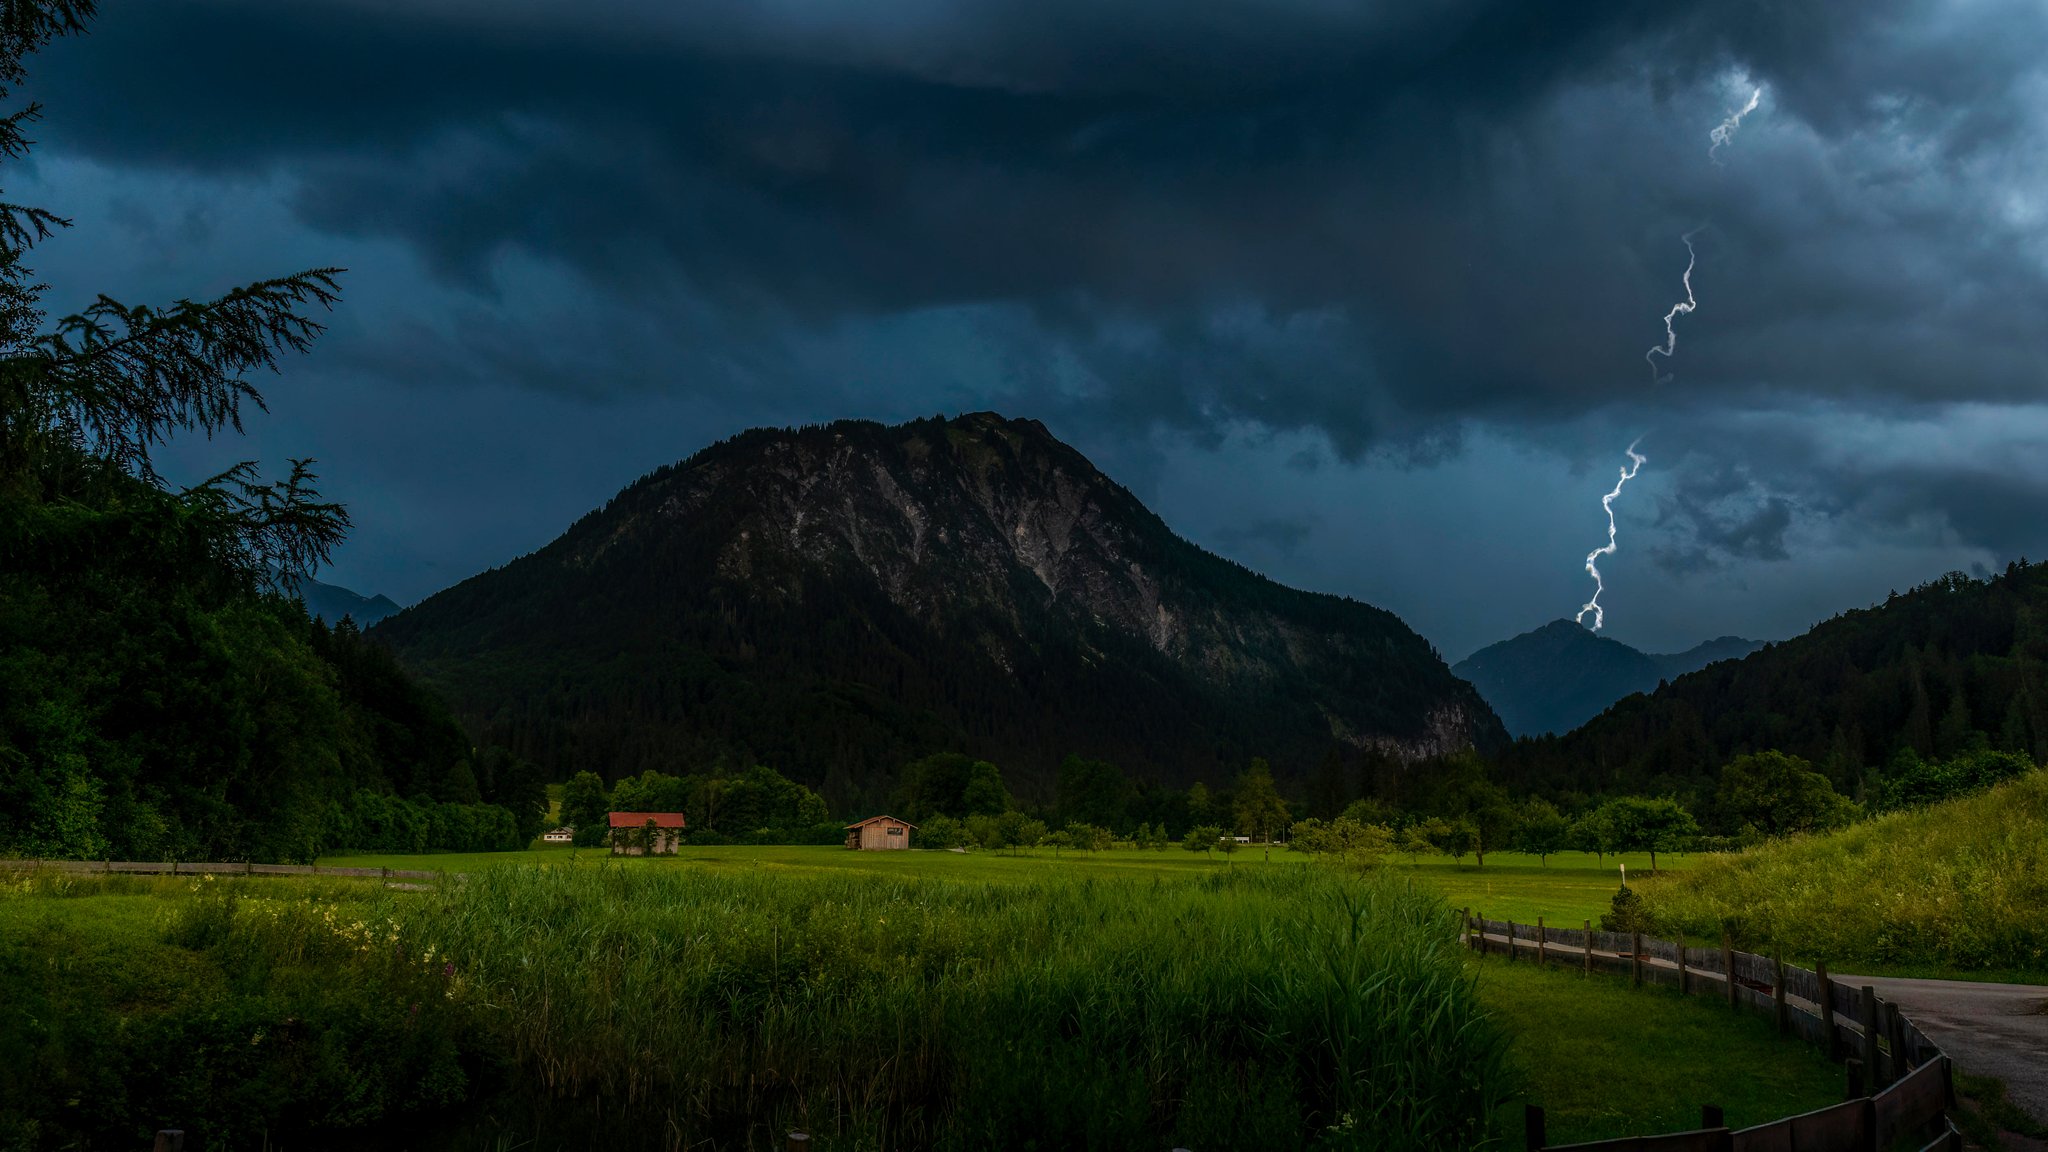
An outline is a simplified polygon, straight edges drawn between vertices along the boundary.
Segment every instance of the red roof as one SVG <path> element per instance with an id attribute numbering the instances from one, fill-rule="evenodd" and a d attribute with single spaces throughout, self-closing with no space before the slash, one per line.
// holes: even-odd
<path id="1" fill-rule="evenodd" d="M 615 812 L 609 813 L 609 823 L 611 828 L 643 828 L 651 820 L 658 828 L 685 828 L 685 817 L 683 813 L 645 812 Z"/>

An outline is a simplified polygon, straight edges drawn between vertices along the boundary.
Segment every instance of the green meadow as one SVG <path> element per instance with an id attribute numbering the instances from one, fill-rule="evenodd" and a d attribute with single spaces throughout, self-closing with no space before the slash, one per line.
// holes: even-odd
<path id="1" fill-rule="evenodd" d="M 1190 877 L 1216 872 L 1307 867 L 1314 861 L 1287 848 L 1251 845 L 1231 854 L 1119 848 L 1101 852 L 1053 850 L 855 852 L 836 846 L 753 846 L 681 847 L 674 857 L 616 858 L 604 850 L 550 847 L 510 853 L 356 854 L 322 857 L 320 865 L 435 870 L 464 873 L 503 864 L 532 863 L 586 867 L 608 862 L 628 867 L 719 871 L 752 870 L 793 873 L 845 873 L 1009 883 L 1059 876 L 1130 877 Z M 1458 862 L 1446 857 L 1390 857 L 1384 871 L 1439 893 L 1450 906 L 1529 923 L 1543 916 L 1550 923 L 1574 927 L 1607 911 L 1625 865 L 1632 883 L 1651 874 L 1647 854 L 1607 855 L 1604 860 L 1580 853 L 1555 854 L 1546 860 L 1517 853 L 1491 853 L 1482 868 L 1469 856 Z M 1660 852 L 1657 863 L 1664 873 L 1685 869 L 1704 857 Z"/>
<path id="2" fill-rule="evenodd" d="M 0 1062 L 31 1073 L 0 1083 L 0 1147 L 120 1146 L 169 1125 L 204 1134 L 204 1148 L 369 1133 L 389 1147 L 656 1145 L 763 1146 L 786 1126 L 808 1126 L 824 1147 L 1514 1148 L 1522 1100 L 1544 1105 L 1556 1140 L 1685 1128 L 1709 1102 L 1745 1122 L 1824 1103 L 1840 1094 L 1839 1068 L 1740 1015 L 1609 979 L 1482 960 L 1456 948 L 1453 907 L 1473 903 L 1496 915 L 1560 906 L 1583 919 L 1603 904 L 1604 870 L 1567 859 L 1399 862 L 1363 877 L 1281 851 L 1210 860 L 1184 851 L 1005 854 L 748 847 L 687 850 L 675 859 L 624 859 L 568 849 L 476 856 L 337 858 L 328 864 L 443 868 L 467 877 L 420 893 L 344 878 L 187 879 L 12 873 L 0 890 Z"/>

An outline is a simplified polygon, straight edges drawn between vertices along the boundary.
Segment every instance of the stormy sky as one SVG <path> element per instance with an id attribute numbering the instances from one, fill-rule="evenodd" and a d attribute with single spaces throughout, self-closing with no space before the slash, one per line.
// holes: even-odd
<path id="1" fill-rule="evenodd" d="M 194 477 L 234 459 L 313 455 L 358 527 L 325 579 L 408 602 L 537 547 L 639 474 L 747 426 L 991 409 L 1044 420 L 1196 541 L 1292 584 L 1370 599 L 1403 615 L 1450 658 L 1576 610 L 1590 590 L 1581 562 L 1606 533 L 1599 502 L 1636 439 L 1650 462 L 1617 503 L 1621 552 L 1606 561 L 1608 635 L 1658 651 L 1727 632 L 1774 639 L 1938 574 L 2048 554 L 2048 9 L 2030 0 L 1803 0 L 1537 5 L 1496 0 L 323 0 L 106 0 L 93 32 L 37 56 L 26 93 L 45 105 L 37 153 L 4 169 L 6 200 L 51 207 L 77 224 L 32 257 L 56 313 L 100 294 L 155 304 L 305 267 L 346 265 L 345 299 L 315 352 L 263 384 L 272 406 L 244 442 L 179 444 L 170 471 Z M 1682 288 L 1688 232 L 1699 257 L 1665 381 L 1643 360 Z M 1708 132 L 1761 87 L 1762 101 L 1712 163 Z"/>

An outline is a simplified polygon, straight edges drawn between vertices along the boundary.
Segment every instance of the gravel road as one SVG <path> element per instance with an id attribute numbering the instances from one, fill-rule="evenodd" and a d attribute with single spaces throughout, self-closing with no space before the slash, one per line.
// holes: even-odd
<path id="1" fill-rule="evenodd" d="M 1942 1047 L 1965 1073 L 1998 1077 L 2008 1084 L 2008 1098 L 2039 1121 L 2048 1124 L 2048 986 L 1983 983 L 1950 980 L 1867 977 L 1842 974 L 1834 977 L 1838 983 L 1854 986 L 1871 985 L 1883 999 L 1896 1002 L 1930 1039 Z"/>

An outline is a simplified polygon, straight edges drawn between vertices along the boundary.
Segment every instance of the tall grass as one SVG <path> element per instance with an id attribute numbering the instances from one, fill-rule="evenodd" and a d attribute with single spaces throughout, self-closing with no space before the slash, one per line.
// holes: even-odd
<path id="1" fill-rule="evenodd" d="M 1440 902 L 1394 881 L 1365 882 L 1309 872 L 1216 876 L 1180 883 L 1074 880 L 1001 886 L 814 876 L 522 867 L 484 872 L 439 905 L 403 913 L 401 931 L 452 962 L 468 998 L 552 1093 L 599 1096 L 658 1114 L 677 1142 L 759 1143 L 783 1125 L 804 1125 L 842 1147 L 1301 1148 L 1461 1149 L 1484 1146 L 1486 1119 L 1506 1092 L 1503 1036 L 1481 1011 Z"/>
<path id="2" fill-rule="evenodd" d="M 1983 793 L 1916 810 L 1888 814 L 1830 835 L 1787 839 L 1737 854 L 1703 857 L 1683 874 L 1657 878 L 1637 888 L 1657 929 L 1715 936 L 1730 919 L 1744 941 L 1831 963 L 1969 969 L 2048 969 L 2048 770 L 2038 770 Z"/>

